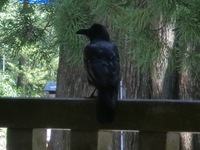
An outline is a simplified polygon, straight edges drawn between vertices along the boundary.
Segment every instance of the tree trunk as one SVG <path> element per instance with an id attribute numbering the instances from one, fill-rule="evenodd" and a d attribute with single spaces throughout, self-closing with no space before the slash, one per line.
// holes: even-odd
<path id="1" fill-rule="evenodd" d="M 60 48 L 59 66 L 57 76 L 57 82 L 56 97 L 67 97 L 68 95 L 68 88 L 69 86 L 67 81 L 66 80 L 68 75 L 68 71 L 66 66 L 68 66 L 67 62 L 67 58 L 66 57 L 65 52 L 67 49 L 65 45 L 61 45 Z M 69 136 L 70 132 L 65 130 L 56 130 L 52 129 L 51 131 L 51 135 L 50 140 L 48 146 L 48 150 L 70 150 L 70 146 Z"/>
<path id="2" fill-rule="evenodd" d="M 183 70 L 181 74 L 180 90 L 180 98 L 184 100 L 184 99 L 189 100 L 191 99 L 190 94 L 191 94 L 190 89 L 191 88 L 189 84 L 190 84 L 189 78 L 190 79 L 188 72 L 189 74 L 189 72 L 185 70 Z M 192 150 L 192 134 L 187 132 L 181 132 L 180 135 L 181 139 L 181 143 L 180 150 Z"/>
<path id="3" fill-rule="evenodd" d="M 173 30 L 173 25 L 164 25 L 162 13 L 158 19 L 159 20 L 154 20 L 155 22 L 154 23 L 155 29 L 160 29 L 158 30 L 157 30 L 160 36 L 159 38 L 161 43 L 165 43 L 163 47 L 160 50 L 160 56 L 157 61 L 156 59 L 153 66 L 155 66 L 152 74 L 153 96 L 154 98 L 165 99 L 179 99 L 179 91 L 180 75 L 178 70 L 178 66 L 180 66 L 178 59 L 179 58 L 175 59 L 173 66 L 174 68 L 172 70 L 171 62 L 174 58 L 174 54 L 178 53 L 176 49 L 173 51 L 169 49 L 177 46 L 177 38 Z M 158 133 L 157 138 L 154 140 L 160 140 L 160 148 L 156 149 L 165 150 L 166 148 L 170 148 L 170 150 L 174 150 L 175 147 L 176 149 L 178 144 L 179 146 L 179 138 L 177 138 L 177 134 L 167 134 L 167 132 L 162 132 L 164 133 Z M 176 139 L 176 143 L 169 140 L 172 139 Z M 169 144 L 171 145 L 166 145 Z"/>
<path id="4" fill-rule="evenodd" d="M 49 142 L 48 147 L 47 149 L 50 150 L 70 150 L 70 132 L 65 130 L 52 130 L 51 133 L 51 138 Z"/>
<path id="5" fill-rule="evenodd" d="M 135 131 L 131 132 L 124 132 L 124 150 L 138 150 L 139 143 L 138 139 L 139 141 L 138 135 L 139 137 L 139 133 Z"/>
<path id="6" fill-rule="evenodd" d="M 86 73 L 85 74 L 83 63 L 79 64 L 75 66 L 71 65 L 70 62 L 68 62 L 66 53 L 64 52 L 68 50 L 68 49 L 66 45 L 61 45 L 60 48 L 60 55 L 58 71 L 57 76 L 57 84 L 56 97 L 84 97 L 90 95 L 91 91 L 92 93 L 93 88 L 89 86 L 87 82 Z"/>
<path id="7" fill-rule="evenodd" d="M 56 97 L 61 97 L 59 98 L 68 97 L 85 97 L 90 95 L 90 92 L 92 92 L 93 88 L 88 86 L 86 75 L 83 68 L 84 68 L 82 64 L 75 66 L 70 65 L 67 58 L 66 51 L 68 50 L 67 45 L 61 45 L 60 48 L 58 73 L 57 74 L 57 82 Z M 51 138 L 49 143 L 48 150 L 69 150 L 70 148 L 70 131 L 62 130 L 53 130 L 51 134 Z"/>
<path id="8" fill-rule="evenodd" d="M 193 100 L 195 100 L 200 99 L 200 93 L 199 89 L 200 81 L 198 77 L 196 75 L 195 68 L 191 65 L 190 67 L 183 70 L 181 76 L 180 93 L 182 99 Z M 199 150 L 200 148 L 200 135 L 197 133 L 191 134 L 193 133 L 182 133 L 181 136 L 182 139 L 181 150 Z M 193 43 L 192 44 L 188 46 L 188 50 L 192 53 L 198 53 L 199 49 L 199 46 Z"/>
<path id="9" fill-rule="evenodd" d="M 127 92 L 126 94 L 127 98 L 133 98 L 138 99 L 142 98 L 147 99 L 151 99 L 152 95 L 151 96 L 152 90 L 152 83 L 151 79 L 150 72 L 142 72 L 140 68 L 136 68 L 134 65 L 134 62 L 127 59 L 123 60 L 122 58 L 122 62 L 121 69 L 123 82 Z M 117 132 L 116 133 L 115 131 L 113 143 L 114 142 L 113 146 L 113 150 L 121 150 L 122 148 L 125 150 L 137 150 L 139 145 L 138 144 L 139 139 L 138 138 L 138 132 L 123 132 L 119 131 Z M 121 140 L 123 140 L 123 147 L 121 147 Z M 123 136 L 120 135 L 123 134 Z"/>
<path id="10" fill-rule="evenodd" d="M 17 79 L 17 86 L 18 90 L 20 87 L 22 89 L 21 93 L 22 91 L 21 95 L 22 97 L 25 96 L 25 85 L 26 87 L 25 83 L 26 85 L 23 72 L 23 66 L 25 63 L 25 58 L 22 56 L 20 56 L 18 60 L 19 63 L 18 64 L 19 73 Z"/>

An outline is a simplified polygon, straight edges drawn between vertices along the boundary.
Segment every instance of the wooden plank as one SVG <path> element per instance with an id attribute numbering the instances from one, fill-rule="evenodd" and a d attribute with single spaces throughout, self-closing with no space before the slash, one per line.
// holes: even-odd
<path id="1" fill-rule="evenodd" d="M 150 131 L 152 132 L 139 132 L 139 150 L 166 150 L 166 132 L 156 132 Z"/>
<path id="2" fill-rule="evenodd" d="M 181 139 L 180 138 L 180 134 L 176 132 L 168 132 L 167 135 L 166 146 L 166 150 L 180 150 L 180 147 L 181 143 L 180 145 Z"/>
<path id="3" fill-rule="evenodd" d="M 96 130 L 92 131 L 93 130 L 85 131 L 87 130 L 82 131 L 78 130 L 71 130 L 71 150 L 97 150 L 97 144 L 98 136 L 98 132 Z"/>
<path id="4" fill-rule="evenodd" d="M 8 128 L 7 133 L 7 150 L 32 150 L 32 129 L 20 129 L 12 128 Z"/>
<path id="5" fill-rule="evenodd" d="M 169 100 L 124 100 L 118 102 L 115 120 L 112 124 L 99 124 L 96 120 L 96 100 L 72 99 L 50 99 L 52 100 L 44 99 L 16 98 L 12 99 L 8 98 L 0 98 L 0 127 L 21 128 L 68 128 L 82 130 L 110 129 L 115 130 L 121 130 L 119 129 L 128 130 L 155 131 L 200 131 L 200 101 L 185 101 L 177 100 L 179 101 Z"/>
<path id="6" fill-rule="evenodd" d="M 32 149 L 35 150 L 46 150 L 47 140 L 46 142 L 47 136 L 47 130 L 45 129 L 33 129 L 32 134 Z"/>

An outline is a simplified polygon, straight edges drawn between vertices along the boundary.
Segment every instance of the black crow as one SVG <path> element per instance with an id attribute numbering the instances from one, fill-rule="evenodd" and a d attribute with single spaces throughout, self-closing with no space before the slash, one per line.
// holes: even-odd
<path id="1" fill-rule="evenodd" d="M 84 60 L 85 68 L 87 72 L 88 80 L 88 82 L 98 90 L 97 103 L 97 120 L 101 123 L 110 123 L 113 121 L 114 117 L 117 100 L 118 96 L 118 92 L 120 79 L 120 71 L 119 56 L 118 52 L 117 47 L 115 44 L 110 41 L 110 38 L 108 33 L 106 29 L 100 24 L 94 24 L 88 29 L 82 29 L 76 32 L 77 34 L 81 34 L 87 36 L 91 42 L 85 47 L 84 52 Z M 93 92 L 92 96 L 95 93 Z"/>

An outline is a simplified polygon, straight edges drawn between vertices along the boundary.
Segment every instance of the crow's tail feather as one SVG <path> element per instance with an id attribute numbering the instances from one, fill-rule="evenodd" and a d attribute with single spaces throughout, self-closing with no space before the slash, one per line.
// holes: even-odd
<path id="1" fill-rule="evenodd" d="M 118 93 L 117 89 L 100 89 L 102 90 L 98 90 L 97 108 L 97 121 L 101 123 L 109 123 L 113 122 L 115 114 L 115 110 L 117 101 Z"/>

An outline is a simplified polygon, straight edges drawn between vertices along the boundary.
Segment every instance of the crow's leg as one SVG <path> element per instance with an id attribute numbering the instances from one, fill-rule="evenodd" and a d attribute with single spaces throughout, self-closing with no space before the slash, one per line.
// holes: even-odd
<path id="1" fill-rule="evenodd" d="M 96 87 L 89 97 L 91 98 L 95 98 L 97 96 L 94 96 L 94 95 L 96 91 Z"/>
<path id="2" fill-rule="evenodd" d="M 94 95 L 96 91 L 96 87 L 89 97 L 83 97 L 86 98 L 96 98 L 98 97 Z"/>

